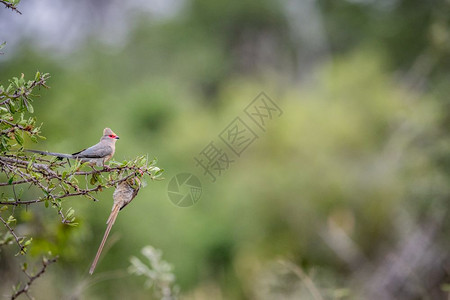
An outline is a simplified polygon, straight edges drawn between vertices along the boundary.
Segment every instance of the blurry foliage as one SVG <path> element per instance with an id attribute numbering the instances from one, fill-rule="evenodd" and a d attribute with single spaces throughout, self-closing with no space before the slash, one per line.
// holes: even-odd
<path id="1" fill-rule="evenodd" d="M 51 93 L 44 91 L 44 100 L 34 104 L 46 136 L 56 137 L 43 143 L 45 148 L 69 151 L 78 147 L 77 141 L 97 138 L 96 128 L 111 127 L 122 136 L 114 157 L 128 159 L 144 152 L 157 157 L 168 171 L 165 177 L 170 178 L 182 171 L 196 172 L 204 185 L 202 199 L 189 209 L 177 208 L 168 200 L 164 186 L 156 185 L 141 191 L 135 203 L 122 212 L 112 239 L 121 240 L 113 245 L 98 268 L 99 272 L 128 267 L 128 258 L 149 244 L 163 251 L 165 259 L 172 265 L 183 297 L 190 299 L 263 299 L 270 296 L 292 298 L 311 294 L 298 272 L 304 272 L 324 298 L 357 299 L 365 283 L 369 284 L 387 254 L 394 254 L 415 228 L 433 221 L 440 224 L 431 248 L 447 253 L 449 224 L 438 217 L 438 211 L 447 212 L 449 189 L 448 83 L 448 3 L 443 1 L 319 1 L 332 56 L 330 60 L 319 61 L 307 78 L 316 78 L 313 82 L 297 82 L 290 72 L 290 66 L 298 63 L 284 13 L 276 1 L 213 2 L 188 1 L 184 15 L 157 24 L 141 18 L 125 44 L 111 51 L 93 39 L 69 58 L 62 60 L 45 56 L 25 43 L 12 59 L 1 64 L 1 79 L 13 77 L 17 69 L 28 73 L 40 68 L 53 74 Z M 191 159 L 226 126 L 263 89 L 285 112 L 215 184 L 210 184 Z M 73 295 L 73 282 L 81 281 L 103 231 L 112 196 L 105 192 L 97 204 L 79 201 L 71 204 L 77 212 L 78 227 L 66 229 L 45 225 L 42 235 L 32 242 L 61 254 L 61 269 L 55 272 L 60 294 Z M 141 281 L 128 277 L 99 282 L 94 281 L 79 294 L 98 299 L 129 297 L 147 300 L 148 294 Z M 413 272 L 426 294 L 443 298 L 449 281 L 448 266 L 442 263 L 443 277 L 425 269 Z M 274 42 L 279 48 L 268 48 L 278 64 L 259 55 L 257 34 Z M 33 221 L 42 226 L 46 211 L 32 213 Z M 399 294 L 402 299 L 421 298 L 416 294 Z M 280 257 L 289 264 L 289 268 L 276 265 Z M 411 288 L 405 284 L 400 290 L 405 293 Z"/>
<path id="2" fill-rule="evenodd" d="M 151 246 L 146 246 L 141 251 L 142 255 L 148 260 L 148 265 L 136 257 L 130 257 L 131 266 L 128 269 L 129 273 L 139 276 L 144 276 L 146 279 L 145 284 L 147 288 L 153 288 L 153 292 L 156 298 L 164 300 L 171 300 L 177 298 L 177 288 L 173 286 L 175 279 L 175 277 L 172 272 L 173 267 L 165 261 L 161 259 L 162 255 L 161 251 L 156 249 Z"/>

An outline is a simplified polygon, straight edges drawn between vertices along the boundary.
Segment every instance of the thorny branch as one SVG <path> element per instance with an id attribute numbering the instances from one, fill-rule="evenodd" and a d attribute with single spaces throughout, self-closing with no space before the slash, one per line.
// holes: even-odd
<path id="1" fill-rule="evenodd" d="M 21 289 L 17 291 L 11 296 L 11 300 L 18 299 L 16 298 L 22 294 L 23 294 L 27 295 L 30 299 L 30 297 L 28 294 L 29 289 L 35 280 L 41 276 L 46 270 L 49 265 L 56 262 L 58 258 L 57 256 L 49 260 L 44 257 L 42 261 L 42 267 L 40 271 L 34 275 L 31 275 L 26 272 L 26 270 L 22 270 L 29 279 L 25 286 L 21 288 Z"/>
<path id="2" fill-rule="evenodd" d="M 56 167 L 61 167 L 61 163 L 54 165 L 52 163 L 47 164 L 27 162 L 23 159 L 0 156 L 0 169 L 7 174 L 11 174 L 9 182 L 0 182 L 0 186 L 18 185 L 28 183 L 38 186 L 44 193 L 45 197 L 30 200 L 10 199 L 8 201 L 0 200 L 0 205 L 11 205 L 15 206 L 32 204 L 46 201 L 47 200 L 54 200 L 77 196 L 84 196 L 94 200 L 93 194 L 105 188 L 113 187 L 122 182 L 134 176 L 142 176 L 146 173 L 152 179 L 156 178 L 154 172 L 160 170 L 156 167 L 141 165 L 136 165 L 137 160 L 131 163 L 110 167 L 106 166 L 99 170 L 81 171 L 72 168 L 69 172 L 65 171 L 61 172 L 52 170 Z M 93 188 L 80 188 L 76 176 L 88 176 L 92 176 L 91 183 L 100 183 Z M 22 178 L 21 180 L 12 180 L 16 175 Z M 27 173 L 27 171 L 33 170 L 34 176 Z M 106 174 L 110 176 L 105 180 L 104 176 Z"/>

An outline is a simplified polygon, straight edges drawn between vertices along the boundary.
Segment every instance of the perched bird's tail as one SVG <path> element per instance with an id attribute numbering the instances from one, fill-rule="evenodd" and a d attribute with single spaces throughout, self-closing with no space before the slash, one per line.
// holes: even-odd
<path id="1" fill-rule="evenodd" d="M 98 261 L 104 246 L 107 238 L 120 210 L 120 206 L 119 205 L 115 205 L 107 221 L 107 227 L 105 233 L 98 250 L 94 260 L 91 266 L 89 273 L 92 275 L 96 267 L 96 265 Z"/>
<path id="2" fill-rule="evenodd" d="M 45 155 L 55 156 L 61 158 L 74 158 L 74 156 L 70 154 L 57 153 L 51 152 L 42 151 L 38 150 L 26 149 L 23 151 L 30 152 Z"/>

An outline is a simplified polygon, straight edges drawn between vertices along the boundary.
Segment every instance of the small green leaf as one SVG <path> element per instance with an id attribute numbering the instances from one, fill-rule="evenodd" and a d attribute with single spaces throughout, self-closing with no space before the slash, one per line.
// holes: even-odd
<path id="1" fill-rule="evenodd" d="M 25 246 L 29 246 L 31 243 L 33 239 L 31 238 L 25 242 L 24 245 Z"/>
<path id="2" fill-rule="evenodd" d="M 8 106 L 9 110 L 11 113 L 15 113 L 16 111 L 16 109 L 13 101 L 9 101 L 11 102 L 8 102 Z"/>
<path id="3" fill-rule="evenodd" d="M 92 174 L 92 176 L 90 180 L 90 184 L 93 185 L 95 185 L 98 181 L 98 177 L 96 173 Z"/>
<path id="4" fill-rule="evenodd" d="M 164 171 L 164 169 L 158 169 L 154 174 L 155 177 L 159 177 L 158 176 L 162 175 L 162 174 Z"/>
<path id="5" fill-rule="evenodd" d="M 12 222 L 15 222 L 17 220 L 11 215 L 10 215 L 7 221 L 8 224 Z"/>
<path id="6" fill-rule="evenodd" d="M 30 171 L 32 169 L 33 161 L 34 160 L 30 160 L 27 166 L 27 171 Z"/>
<path id="7" fill-rule="evenodd" d="M 17 131 L 14 131 L 14 135 L 16 140 L 19 144 L 19 145 L 23 145 L 24 140 L 22 136 L 21 132 Z"/>
<path id="8" fill-rule="evenodd" d="M 75 212 L 74 209 L 70 208 L 69 208 L 66 214 L 66 218 L 68 219 L 72 219 L 72 216 L 73 218 Z"/>
<path id="9" fill-rule="evenodd" d="M 24 104 L 26 108 L 29 113 L 34 113 L 34 109 L 32 105 L 26 100 L 24 98 Z"/>
<path id="10" fill-rule="evenodd" d="M 21 286 L 21 282 L 17 283 L 17 285 L 13 286 L 12 287 L 13 291 L 15 292 L 19 291 L 19 290 Z"/>

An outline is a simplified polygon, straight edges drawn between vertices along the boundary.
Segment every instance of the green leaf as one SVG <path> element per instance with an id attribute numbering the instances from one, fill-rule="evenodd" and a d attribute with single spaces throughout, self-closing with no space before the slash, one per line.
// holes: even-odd
<path id="1" fill-rule="evenodd" d="M 21 133 L 22 132 L 14 131 L 14 135 L 16 140 L 19 144 L 19 145 L 23 145 L 24 140 Z"/>
<path id="2" fill-rule="evenodd" d="M 90 184 L 93 185 L 95 185 L 98 181 L 98 177 L 96 173 L 92 174 L 92 176 L 90 180 Z"/>
<path id="3" fill-rule="evenodd" d="M 19 290 L 21 286 L 21 282 L 17 283 L 17 285 L 13 286 L 12 287 L 13 291 L 15 292 L 19 291 Z"/>
<path id="4" fill-rule="evenodd" d="M 159 177 L 164 171 L 164 169 L 159 169 L 155 172 L 154 176 L 156 177 Z"/>
<path id="5" fill-rule="evenodd" d="M 11 113 L 15 113 L 16 111 L 15 105 L 13 101 L 9 101 L 8 103 L 8 107 Z"/>
<path id="6" fill-rule="evenodd" d="M 12 222 L 15 222 L 17 220 L 11 215 L 10 215 L 7 221 L 8 224 Z"/>
<path id="7" fill-rule="evenodd" d="M 28 170 L 26 171 L 31 171 L 33 163 L 33 159 L 31 160 L 30 160 L 28 164 L 26 169 Z"/>
<path id="8" fill-rule="evenodd" d="M 24 244 L 24 246 L 29 246 L 31 243 L 33 239 L 31 238 L 27 240 Z"/>
<path id="9" fill-rule="evenodd" d="M 34 113 L 34 109 L 32 105 L 25 99 L 24 100 L 24 104 L 26 108 L 29 113 Z"/>
<path id="10" fill-rule="evenodd" d="M 14 179 L 14 176 L 13 176 L 9 179 L 8 184 L 11 185 Z"/>
<path id="11" fill-rule="evenodd" d="M 66 219 L 68 219 L 72 220 L 75 212 L 74 209 L 70 208 L 69 208 L 66 214 Z"/>

